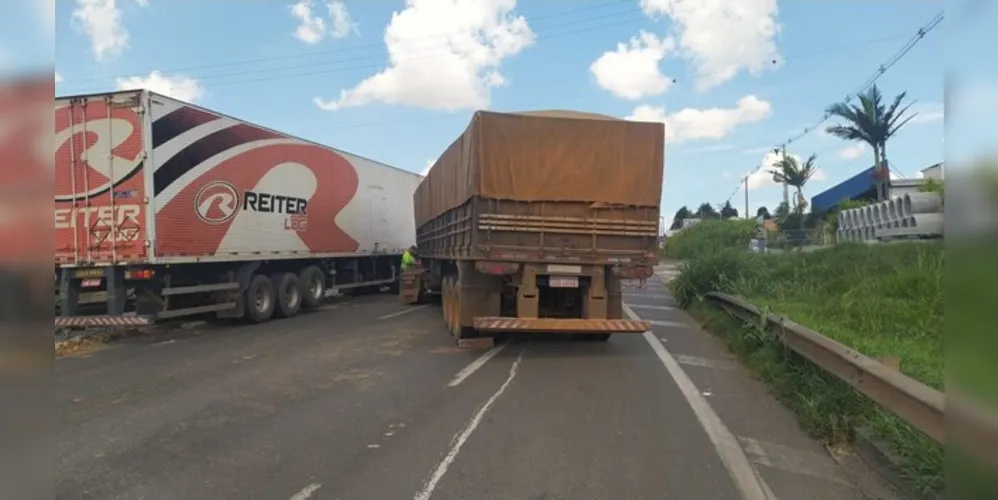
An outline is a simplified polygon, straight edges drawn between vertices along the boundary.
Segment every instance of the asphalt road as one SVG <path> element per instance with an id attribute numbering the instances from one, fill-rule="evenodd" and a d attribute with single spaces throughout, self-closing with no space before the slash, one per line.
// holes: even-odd
<path id="1" fill-rule="evenodd" d="M 444 330 L 437 306 L 407 307 L 386 296 L 361 297 L 299 317 L 256 326 L 206 327 L 120 342 L 83 357 L 61 359 L 56 363 L 57 433 L 56 486 L 58 498 L 181 500 L 208 499 L 335 500 L 454 499 L 485 500 L 686 499 L 690 500 L 898 498 L 847 455 L 845 468 L 799 429 L 793 416 L 683 313 L 674 309 L 662 283 L 652 282 L 647 290 L 627 290 L 631 313 L 655 322 L 652 333 L 614 336 L 608 343 L 518 338 L 486 353 L 458 351 Z"/>

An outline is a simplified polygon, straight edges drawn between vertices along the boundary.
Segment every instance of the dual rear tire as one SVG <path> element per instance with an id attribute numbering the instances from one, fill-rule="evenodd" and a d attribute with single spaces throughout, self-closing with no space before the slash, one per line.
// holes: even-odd
<path id="1" fill-rule="evenodd" d="M 288 272 L 279 272 L 271 275 L 257 274 L 251 280 L 245 292 L 246 313 L 245 318 L 252 323 L 263 323 L 274 317 L 283 318 L 289 318 L 297 315 L 305 303 L 315 303 L 311 288 L 302 286 L 298 275 Z M 324 293 L 324 284 L 320 293 Z"/>

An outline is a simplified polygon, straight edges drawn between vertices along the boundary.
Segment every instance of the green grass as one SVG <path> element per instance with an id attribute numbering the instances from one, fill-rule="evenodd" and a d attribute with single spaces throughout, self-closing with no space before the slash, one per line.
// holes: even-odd
<path id="1" fill-rule="evenodd" d="M 734 249 L 745 250 L 754 234 L 756 225 L 754 221 L 738 220 L 704 220 L 696 225 L 683 230 L 669 238 L 663 251 L 663 257 L 671 259 L 690 259 L 707 252 L 712 252 L 727 249 Z"/>
<path id="2" fill-rule="evenodd" d="M 671 285 L 677 301 L 703 320 L 729 344 L 730 348 L 767 381 L 781 400 L 797 412 L 804 427 L 815 436 L 833 444 L 851 441 L 857 428 L 868 428 L 874 436 L 887 443 L 902 462 L 900 474 L 921 492 L 940 492 L 944 483 L 944 449 L 846 385 L 791 352 L 758 327 L 738 322 L 700 300 L 710 290 L 740 295 L 761 308 L 787 316 L 871 357 L 896 356 L 901 360 L 900 371 L 939 390 L 943 389 L 943 245 L 910 243 L 885 245 L 842 245 L 812 252 L 762 256 L 740 249 L 706 249 L 692 253 Z"/>

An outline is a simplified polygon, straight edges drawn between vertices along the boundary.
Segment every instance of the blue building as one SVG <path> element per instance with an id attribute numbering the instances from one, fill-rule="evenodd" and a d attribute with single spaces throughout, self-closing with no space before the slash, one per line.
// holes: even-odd
<path id="1" fill-rule="evenodd" d="M 810 207 L 812 212 L 817 213 L 827 212 L 843 202 L 850 200 L 862 200 L 875 201 L 877 197 L 876 179 L 874 175 L 875 166 L 864 170 L 850 178 L 811 198 Z"/>

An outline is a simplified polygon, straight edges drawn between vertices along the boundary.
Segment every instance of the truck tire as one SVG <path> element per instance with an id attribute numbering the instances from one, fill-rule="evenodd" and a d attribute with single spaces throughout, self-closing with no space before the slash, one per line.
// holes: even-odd
<path id="1" fill-rule="evenodd" d="M 262 274 L 257 274 L 251 279 L 250 283 L 245 292 L 246 304 L 246 311 L 245 318 L 252 323 L 263 323 L 271 319 L 274 313 L 275 309 L 276 296 L 273 284 L 267 276 Z"/>
<path id="2" fill-rule="evenodd" d="M 274 286 L 276 298 L 274 314 L 280 318 L 289 318 L 297 315 L 301 308 L 302 304 L 302 295 L 298 278 L 295 274 L 288 272 L 275 274 L 272 278 L 272 282 Z"/>
<path id="3" fill-rule="evenodd" d="M 320 306 L 325 299 L 326 286 L 325 277 L 323 271 L 317 266 L 312 265 L 305 268 L 299 273 L 297 278 L 301 297 L 301 306 L 304 308 L 315 308 Z"/>

